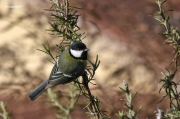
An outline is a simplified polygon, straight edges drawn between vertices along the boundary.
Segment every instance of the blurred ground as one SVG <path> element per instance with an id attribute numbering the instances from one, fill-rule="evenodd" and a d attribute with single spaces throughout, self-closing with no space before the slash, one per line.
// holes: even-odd
<path id="1" fill-rule="evenodd" d="M 154 112 L 157 107 L 165 109 L 169 106 L 165 102 L 161 104 L 157 104 L 163 94 L 159 95 L 158 90 L 160 86 L 158 83 L 158 79 L 162 78 L 160 72 L 165 71 L 164 68 L 171 68 L 170 63 L 173 57 L 172 53 L 173 49 L 169 46 L 163 44 L 164 38 L 157 34 L 162 30 L 157 21 L 155 21 L 153 15 L 158 11 L 155 1 L 149 0 L 144 1 L 142 0 L 137 1 L 133 0 L 105 0 L 101 1 L 91 0 L 75 0 L 70 2 L 71 4 L 78 7 L 83 8 L 78 12 L 82 15 L 79 20 L 79 24 L 83 31 L 85 31 L 87 36 L 84 41 L 91 50 L 90 51 L 89 58 L 93 61 L 95 60 L 97 53 L 101 62 L 100 66 L 97 71 L 95 76 L 97 86 L 92 86 L 93 93 L 101 99 L 104 105 L 104 109 L 114 116 L 111 118 L 116 118 L 115 113 L 123 108 L 125 102 L 119 101 L 123 96 L 119 90 L 119 87 L 122 86 L 122 80 L 126 80 L 134 92 L 139 91 L 136 101 L 135 99 L 136 108 L 143 106 L 139 116 L 142 119 L 146 118 L 151 119 L 155 118 Z M 46 96 L 43 96 L 33 103 L 27 97 L 28 92 L 38 85 L 40 82 L 48 77 L 52 67 L 51 63 L 45 61 L 46 59 L 50 59 L 47 55 L 37 50 L 42 48 L 42 44 L 50 43 L 50 47 L 54 50 L 54 55 L 58 55 L 55 44 L 57 44 L 60 39 L 54 36 L 49 35 L 45 30 L 49 28 L 48 19 L 48 13 L 43 10 L 51 6 L 51 4 L 44 0 L 36 1 L 11 0 L 7 1 L 0 1 L 0 71 L 0 99 L 7 103 L 9 110 L 12 110 L 12 117 L 15 119 L 44 119 L 55 118 L 54 111 L 50 109 L 48 104 L 44 104 L 42 100 Z M 171 0 L 166 3 L 164 7 L 166 9 L 173 9 L 171 22 L 178 27 L 180 18 L 179 6 L 180 2 L 175 0 Z M 78 108 L 78 110 L 73 111 L 74 118 L 81 119 L 85 118 L 85 113 L 82 108 Z M 7 6 L 19 6 L 12 9 Z M 82 97 L 83 102 L 86 100 Z"/>

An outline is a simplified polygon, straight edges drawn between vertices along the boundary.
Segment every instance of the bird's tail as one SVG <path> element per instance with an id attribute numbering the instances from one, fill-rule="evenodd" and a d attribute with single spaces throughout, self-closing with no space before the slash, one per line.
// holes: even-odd
<path id="1" fill-rule="evenodd" d="M 29 98 L 33 101 L 39 96 L 46 90 L 46 87 L 48 83 L 48 80 L 46 80 L 36 88 L 29 93 Z"/>

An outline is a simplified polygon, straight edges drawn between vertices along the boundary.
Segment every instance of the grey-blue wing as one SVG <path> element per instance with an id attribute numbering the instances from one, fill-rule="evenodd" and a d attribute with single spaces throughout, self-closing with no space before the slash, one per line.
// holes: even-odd
<path id="1" fill-rule="evenodd" d="M 51 72 L 49 78 L 59 70 L 58 67 L 58 63 L 57 65 L 58 60 L 57 60 L 53 67 Z"/>
<path id="2" fill-rule="evenodd" d="M 55 63 L 50 75 L 49 79 L 48 80 L 48 84 L 46 88 L 47 88 L 61 84 L 65 84 L 70 82 L 75 78 L 68 76 L 59 70 L 58 66 L 57 65 L 59 64 Z"/>
<path id="3" fill-rule="evenodd" d="M 46 88 L 47 88 L 61 84 L 65 84 L 70 82 L 75 78 L 71 77 L 68 77 L 61 72 L 62 71 L 58 71 L 56 72 L 52 75 L 51 76 L 48 80 L 48 84 Z"/>

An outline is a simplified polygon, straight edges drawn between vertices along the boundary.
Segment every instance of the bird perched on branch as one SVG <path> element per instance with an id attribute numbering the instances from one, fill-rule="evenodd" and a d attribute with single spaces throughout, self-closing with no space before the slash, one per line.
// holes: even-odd
<path id="1" fill-rule="evenodd" d="M 62 53 L 59 57 L 54 65 L 54 66 L 51 72 L 50 77 L 41 84 L 36 88 L 29 93 L 29 97 L 32 101 L 36 99 L 39 96 L 47 89 L 54 86 L 61 84 L 65 84 L 70 82 L 76 79 L 83 74 L 86 68 L 87 64 L 87 51 L 89 51 L 89 50 L 84 43 L 80 42 L 74 42 L 74 43 L 70 45 L 69 49 L 67 49 L 64 51 Z"/>

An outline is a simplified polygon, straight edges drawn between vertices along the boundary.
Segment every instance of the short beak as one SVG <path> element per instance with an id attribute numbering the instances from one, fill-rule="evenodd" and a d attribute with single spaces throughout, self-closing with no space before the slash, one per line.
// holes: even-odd
<path id="1" fill-rule="evenodd" d="M 83 50 L 86 51 L 84 52 L 91 50 L 87 48 Z"/>

